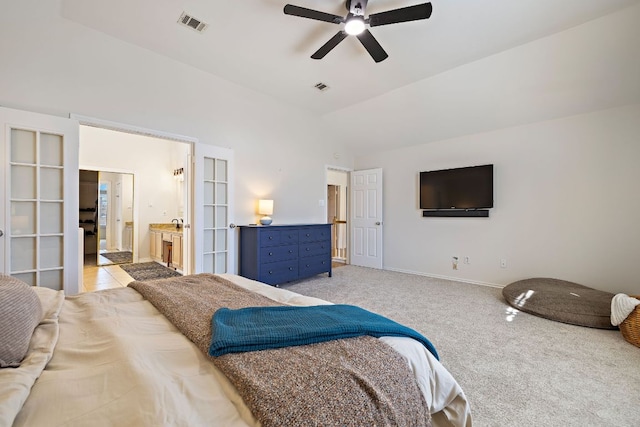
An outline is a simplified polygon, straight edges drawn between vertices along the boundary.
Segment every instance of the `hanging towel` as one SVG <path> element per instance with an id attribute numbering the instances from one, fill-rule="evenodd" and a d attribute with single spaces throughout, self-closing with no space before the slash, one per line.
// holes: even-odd
<path id="1" fill-rule="evenodd" d="M 623 322 L 634 310 L 636 306 L 640 304 L 640 300 L 621 293 L 615 295 L 612 299 L 611 304 L 611 325 L 617 326 Z"/>

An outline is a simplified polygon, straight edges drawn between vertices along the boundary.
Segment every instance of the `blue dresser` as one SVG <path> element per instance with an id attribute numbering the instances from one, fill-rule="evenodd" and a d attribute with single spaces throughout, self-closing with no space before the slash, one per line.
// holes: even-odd
<path id="1" fill-rule="evenodd" d="M 305 224 L 301 225 L 278 225 L 262 226 L 256 225 L 240 226 L 240 275 L 255 280 L 272 285 L 277 285 L 326 272 L 330 278 L 332 274 L 331 265 L 331 224 Z"/>

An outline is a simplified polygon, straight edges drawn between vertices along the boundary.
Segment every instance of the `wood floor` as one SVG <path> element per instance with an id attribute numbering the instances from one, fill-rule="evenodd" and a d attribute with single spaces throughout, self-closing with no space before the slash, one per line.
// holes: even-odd
<path id="1" fill-rule="evenodd" d="M 85 262 L 83 272 L 83 284 L 81 292 L 89 292 L 106 289 L 125 287 L 134 279 L 130 276 L 116 264 L 97 266 L 96 261 L 96 254 L 85 257 Z M 345 263 L 339 262 L 333 262 L 332 268 L 344 267 Z M 101 259 L 105 262 L 110 262 L 105 258 Z"/>

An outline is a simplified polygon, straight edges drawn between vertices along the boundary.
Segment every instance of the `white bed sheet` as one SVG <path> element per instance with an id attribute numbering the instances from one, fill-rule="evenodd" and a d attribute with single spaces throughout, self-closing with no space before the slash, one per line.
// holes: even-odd
<path id="1" fill-rule="evenodd" d="M 62 300 L 60 293 L 41 291 L 41 299 L 49 301 L 50 319 L 39 326 L 34 337 L 39 336 L 27 361 L 8 375 L 0 371 L 0 424 L 15 417 L 14 426 L 40 426 L 59 425 L 74 426 L 149 425 L 194 426 L 199 425 L 242 427 L 259 425 L 244 404 L 235 389 L 207 358 L 150 304 L 132 289 L 126 288 L 83 294 Z M 452 376 L 422 345 L 408 338 L 383 337 L 384 341 L 404 356 L 415 375 L 432 413 L 434 426 L 471 426 L 468 403 L 460 387 Z M 293 305 L 316 305 L 328 302 L 266 285 L 236 275 L 221 275 L 236 284 L 283 303 Z M 61 304 L 58 338 L 52 327 L 57 318 L 54 301 Z M 50 357 L 50 361 L 28 393 L 34 378 Z M 5 384 L 13 384 L 6 396 L 4 388 Z M 52 344 L 56 348 L 51 358 Z"/>

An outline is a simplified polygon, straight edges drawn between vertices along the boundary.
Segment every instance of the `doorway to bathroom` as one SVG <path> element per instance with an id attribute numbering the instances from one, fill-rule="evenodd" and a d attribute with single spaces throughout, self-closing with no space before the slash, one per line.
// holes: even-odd
<path id="1" fill-rule="evenodd" d="M 349 171 L 339 168 L 327 167 L 327 222 L 332 224 L 332 261 L 335 268 L 344 265 L 348 262 L 348 226 L 347 222 L 348 214 L 348 193 Z"/>
<path id="2" fill-rule="evenodd" d="M 81 169 L 79 175 L 79 218 L 80 226 L 84 232 L 84 251 L 85 265 L 103 265 L 132 263 L 134 258 L 133 220 L 134 204 L 134 173 L 128 173 Z"/>

